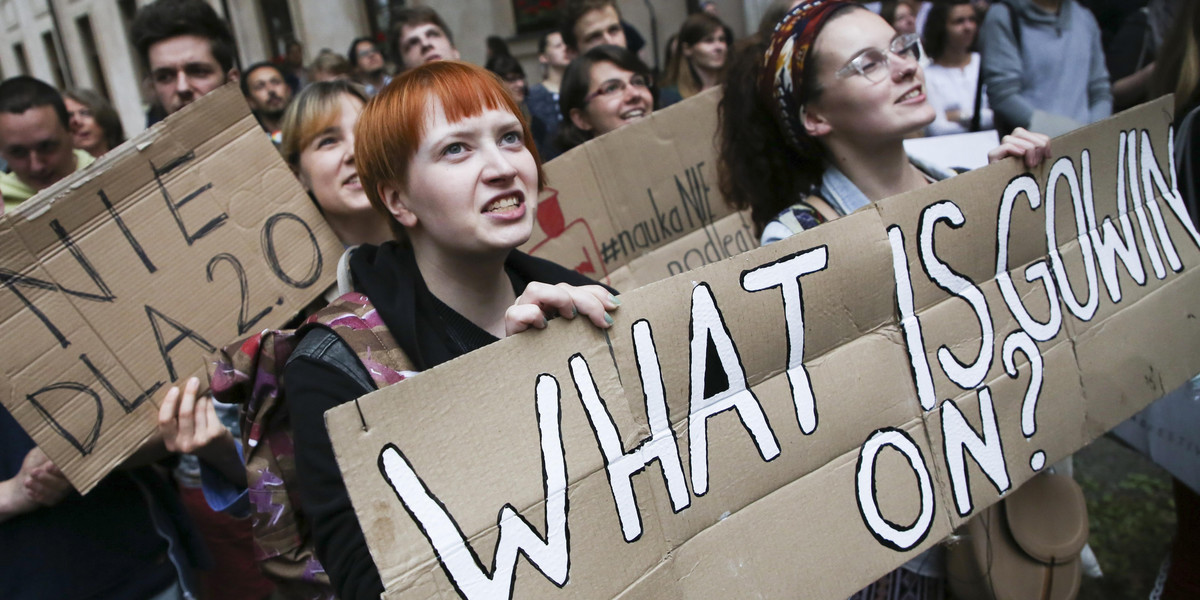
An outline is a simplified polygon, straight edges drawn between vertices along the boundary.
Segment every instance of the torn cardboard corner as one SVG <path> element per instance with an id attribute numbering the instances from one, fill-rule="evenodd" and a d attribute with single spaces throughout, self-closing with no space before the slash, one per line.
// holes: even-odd
<path id="1" fill-rule="evenodd" d="M 719 88 L 695 96 L 651 116 L 580 145 L 544 165 L 549 188 L 539 203 L 534 234 L 521 250 L 568 267 L 624 291 L 758 246 L 747 216 L 738 224 L 722 219 L 733 213 L 717 187 L 717 106 L 721 97 Z M 709 237 L 702 239 L 693 234 L 706 229 Z"/>
<path id="2" fill-rule="evenodd" d="M 626 292 L 613 328 L 603 333 L 578 320 L 509 338 L 326 413 L 327 426 L 359 521 L 390 598 L 708 597 L 758 594 L 840 599 L 933 546 L 968 518 L 1200 371 L 1200 238 L 1184 208 L 1170 160 L 1170 99 L 1149 104 L 1053 142 L 1059 156 L 1031 172 L 1010 160 L 895 198 L 778 243 Z"/>
<path id="3" fill-rule="evenodd" d="M 6 339 L 0 387 L 0 401 L 77 488 L 84 493 L 156 432 L 156 403 L 166 385 L 191 375 L 204 376 L 208 353 L 252 332 L 281 326 L 332 283 L 341 246 L 250 113 L 237 85 L 231 84 L 209 94 L 105 156 L 102 160 L 49 188 L 0 219 L 0 312 Z"/>

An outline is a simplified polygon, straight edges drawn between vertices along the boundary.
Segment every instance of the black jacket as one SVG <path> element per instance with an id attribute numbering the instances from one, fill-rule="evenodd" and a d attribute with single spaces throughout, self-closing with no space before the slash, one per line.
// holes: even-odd
<path id="1" fill-rule="evenodd" d="M 301 504 L 312 523 L 316 551 L 341 600 L 379 597 L 383 590 L 382 581 L 370 555 L 338 467 L 324 422 L 325 411 L 373 391 L 317 356 L 291 359 L 284 370 L 285 391 L 291 415 Z M 411 247 L 391 241 L 379 247 L 365 246 L 355 251 L 350 261 L 356 287 L 367 295 L 379 315 L 417 370 L 425 370 L 498 340 L 451 309 L 429 291 L 417 267 Z M 530 281 L 554 284 L 590 285 L 596 282 L 554 263 L 513 251 L 504 265 L 518 297 Z"/>

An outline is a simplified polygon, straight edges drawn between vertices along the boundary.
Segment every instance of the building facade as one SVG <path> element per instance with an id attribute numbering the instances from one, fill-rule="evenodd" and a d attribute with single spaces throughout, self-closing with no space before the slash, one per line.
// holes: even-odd
<path id="1" fill-rule="evenodd" d="M 151 0 L 0 0 L 0 79 L 22 74 L 34 76 L 60 88 L 92 88 L 112 101 L 129 136 L 144 130 L 150 93 L 145 81 L 145 68 L 137 58 L 129 39 L 129 28 L 137 9 Z M 303 43 L 306 64 L 325 48 L 344 54 L 353 38 L 369 34 L 384 39 L 390 10 L 405 4 L 405 0 L 206 0 L 231 23 L 242 65 L 281 57 L 291 39 Z M 448 22 L 464 60 L 480 64 L 485 61 L 485 37 L 495 34 L 507 39 L 514 55 L 522 61 L 531 84 L 541 79 L 536 57 L 537 40 L 546 20 L 531 19 L 531 0 L 425 0 L 412 3 L 432 6 Z M 661 48 L 687 16 L 688 0 L 617 0 L 624 19 L 640 31 L 651 47 Z M 755 24 L 768 0 L 716 0 L 720 15 L 739 36 L 747 32 L 747 23 Z M 642 56 L 652 64 L 657 55 L 648 47 Z M 537 5 L 551 5 L 557 0 L 541 0 Z"/>

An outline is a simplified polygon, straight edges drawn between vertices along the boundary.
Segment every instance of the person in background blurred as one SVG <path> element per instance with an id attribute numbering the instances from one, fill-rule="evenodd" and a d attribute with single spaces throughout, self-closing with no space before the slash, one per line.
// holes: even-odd
<path id="1" fill-rule="evenodd" d="M 285 113 L 281 124 L 283 136 L 280 153 L 317 205 L 326 221 L 344 245 L 379 244 L 392 238 L 389 222 L 373 209 L 358 178 L 354 157 L 355 127 L 368 98 L 361 86 L 344 80 L 315 82 L 298 95 Z"/>
<path id="2" fill-rule="evenodd" d="M 913 0 L 886 0 L 882 3 L 880 14 L 898 33 L 917 33 L 917 22 L 918 4 Z"/>
<path id="3" fill-rule="evenodd" d="M 1056 136 L 1111 115 L 1113 102 L 1099 26 L 1093 15 L 1075 0 L 1007 0 L 990 7 L 980 30 L 980 47 L 983 60 L 982 71 L 990 105 L 994 110 L 998 129 L 1003 132 L 1015 127 L 1022 127 L 1052 136 Z"/>
<path id="4" fill-rule="evenodd" d="M 399 9 L 393 13 L 392 29 L 396 52 L 402 63 L 402 68 L 406 70 L 437 60 L 460 60 L 460 54 L 454 42 L 453 34 L 446 23 L 434 9 L 426 6 L 413 6 Z"/>
<path id="5" fill-rule="evenodd" d="M 559 31 L 555 30 L 545 34 L 539 39 L 538 52 L 538 60 L 544 70 L 544 77 L 542 82 L 530 88 L 526 100 L 526 104 L 532 117 L 531 127 L 539 153 L 544 161 L 548 161 L 557 156 L 559 152 L 554 142 L 562 117 L 559 108 L 559 94 L 563 75 L 570 62 L 571 55 Z"/>
<path id="6" fill-rule="evenodd" d="M 654 108 L 654 99 L 650 85 L 650 70 L 636 55 L 624 48 L 608 45 L 601 45 L 591 49 L 572 61 L 564 76 L 560 98 L 560 108 L 563 118 L 557 143 L 564 152 L 595 137 L 609 132 L 650 115 Z"/>
<path id="7" fill-rule="evenodd" d="M 240 73 L 236 63 L 237 50 L 233 36 L 226 22 L 203 0 L 158 0 L 139 8 L 130 27 L 130 38 L 149 74 L 157 100 L 167 115 L 173 114 L 194 101 L 230 81 L 237 81 Z"/>
<path id="8" fill-rule="evenodd" d="M 309 83 L 309 75 L 303 63 L 303 46 L 299 41 L 293 40 L 287 44 L 284 59 L 281 66 L 285 79 L 294 94 L 298 92 Z"/>
<path id="9" fill-rule="evenodd" d="M 530 111 L 526 103 L 528 89 L 525 74 L 523 68 L 518 60 L 509 54 L 496 54 L 488 62 L 486 69 L 495 74 L 500 78 L 519 108 L 527 123 L 532 125 Z"/>
<path id="10" fill-rule="evenodd" d="M 383 55 L 374 41 L 367 37 L 359 37 L 352 42 L 347 56 L 348 60 L 354 67 L 354 76 L 356 81 L 362 85 L 369 96 L 373 96 L 391 81 L 391 77 L 387 72 Z"/>
<path id="11" fill-rule="evenodd" d="M 993 128 L 993 114 L 987 102 L 986 93 L 980 80 L 981 56 L 973 48 L 977 34 L 977 14 L 970 0 L 947 0 L 936 4 L 930 12 L 925 31 L 925 50 L 933 62 L 925 68 L 928 102 L 937 110 L 937 116 L 925 131 L 932 136 L 961 133 L 975 130 L 984 130 Z M 978 123 L 974 118 L 977 109 L 979 113 Z"/>
<path id="12" fill-rule="evenodd" d="M 95 159 L 87 152 L 73 148 L 68 114 L 60 94 L 49 84 L 31 77 L 21 75 L 3 81 L 0 85 L 0 157 L 7 162 L 11 172 L 0 174 L 0 191 L 10 209 L 79 169 L 92 163 Z"/>
<path id="13" fill-rule="evenodd" d="M 353 68 L 344 56 L 327 49 L 323 49 L 309 66 L 309 71 L 312 82 L 343 80 L 350 80 Z"/>
<path id="14" fill-rule="evenodd" d="M 510 49 L 506 41 L 498 35 L 489 35 L 485 40 L 485 49 L 486 51 L 485 64 L 497 57 L 501 55 L 511 55 Z"/>
<path id="15" fill-rule="evenodd" d="M 689 16 L 684 22 L 677 36 L 678 50 L 672 54 L 662 85 L 664 90 L 672 87 L 684 99 L 720 84 L 728 58 L 728 50 L 733 42 L 732 30 L 709 12 L 700 12 Z"/>
<path id="16" fill-rule="evenodd" d="M 241 78 L 242 91 L 255 116 L 277 147 L 281 140 L 279 125 L 283 113 L 292 97 L 292 90 L 285 81 L 283 72 L 278 65 L 268 62 L 260 62 L 248 67 Z"/>
<path id="17" fill-rule="evenodd" d="M 125 141 L 123 127 L 115 110 L 110 103 L 94 91 L 81 89 L 70 89 L 63 93 L 63 99 L 67 110 L 74 147 L 87 152 L 97 158 Z"/>

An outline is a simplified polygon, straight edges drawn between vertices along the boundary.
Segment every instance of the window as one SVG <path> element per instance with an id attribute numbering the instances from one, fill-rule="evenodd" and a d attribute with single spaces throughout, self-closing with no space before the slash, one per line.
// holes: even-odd
<path id="1" fill-rule="evenodd" d="M 107 99 L 111 97 L 108 88 L 102 64 L 97 48 L 94 34 L 89 15 L 85 14 L 76 19 L 76 24 L 86 57 L 87 65 L 95 91 Z"/>
<path id="2" fill-rule="evenodd" d="M 559 19 L 560 11 L 563 4 L 563 0 L 512 0 L 513 12 L 517 35 L 542 32 L 557 28 Z"/>
<path id="3" fill-rule="evenodd" d="M 281 58 L 286 54 L 287 44 L 296 38 L 287 0 L 260 0 L 262 13 L 267 29 L 269 49 L 269 55 L 271 59 Z"/>
<path id="4" fill-rule="evenodd" d="M 21 74 L 28 74 L 29 70 L 27 58 L 24 47 L 22 43 L 17 43 L 13 45 L 13 52 L 17 62 L 18 68 Z"/>
<path id="5" fill-rule="evenodd" d="M 51 67 L 54 80 L 53 82 L 56 88 L 60 89 L 64 88 L 64 76 L 59 58 L 56 42 L 52 31 L 47 31 L 42 34 L 42 41 Z"/>
<path id="6" fill-rule="evenodd" d="M 385 57 L 394 62 L 399 62 L 399 56 L 393 56 L 394 52 L 393 45 L 390 40 L 391 14 L 407 5 L 405 0 L 365 0 L 370 36 L 378 42 L 381 48 L 385 48 Z M 387 43 L 383 43 L 386 39 Z"/>

